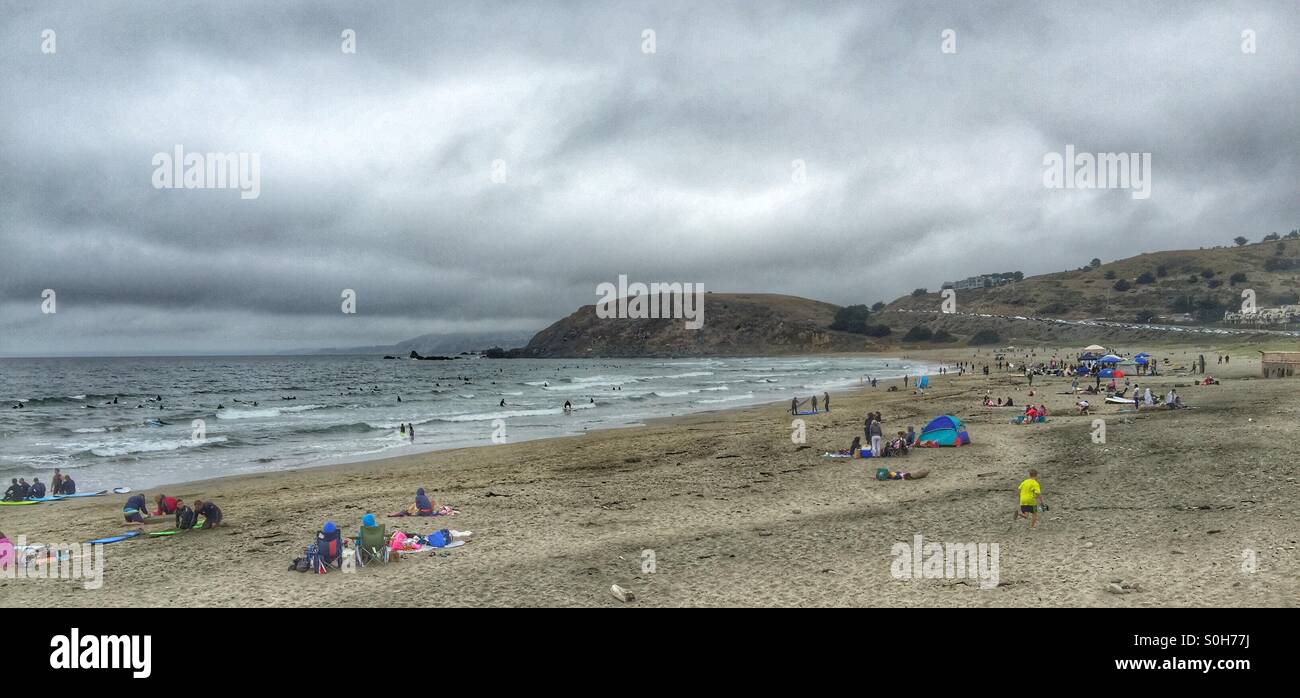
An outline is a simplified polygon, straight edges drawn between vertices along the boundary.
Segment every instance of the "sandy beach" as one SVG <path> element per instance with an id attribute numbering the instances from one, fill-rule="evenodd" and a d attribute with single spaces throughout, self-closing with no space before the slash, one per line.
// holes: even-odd
<path id="1" fill-rule="evenodd" d="M 1022 374 L 935 376 L 924 397 L 881 385 L 833 396 L 832 413 L 807 417 L 807 444 L 792 444 L 788 405 L 778 404 L 659 420 L 647 426 L 590 433 L 586 436 L 454 450 L 288 472 L 226 478 L 164 488 L 168 495 L 216 500 L 229 524 L 216 530 L 155 539 L 144 537 L 108 546 L 103 589 L 85 590 L 79 581 L 0 579 L 0 606 L 739 606 L 1300 606 L 1300 492 L 1295 465 L 1300 459 L 1300 382 L 1259 379 L 1258 353 L 1234 348 L 1230 367 L 1215 366 L 1213 348 L 1147 348 L 1177 366 L 1204 352 L 1219 386 L 1195 386 L 1187 374 L 1134 379 L 1163 393 L 1175 385 L 1193 410 L 1134 410 L 1092 399 L 1108 430 L 1105 445 L 1092 442 L 1092 417 L 1076 416 L 1068 378 L 1035 377 L 1033 402 L 1049 406 L 1050 422 L 1021 428 L 1008 422 L 1019 411 L 981 408 L 984 391 L 1026 404 L 1029 388 Z M 326 519 L 353 533 L 364 512 L 382 514 L 404 508 L 418 486 L 461 512 L 455 517 L 383 519 L 390 526 L 423 533 L 442 527 L 473 531 L 473 543 L 444 553 L 410 555 L 397 564 L 323 576 L 286 571 Z M 69 543 L 129 530 L 121 518 L 122 495 L 0 510 L 0 531 L 36 542 Z M 930 541 L 999 544 L 1000 583 L 990 590 L 962 579 L 897 580 L 891 573 L 891 546 L 920 534 Z M 887 434 L 950 412 L 965 421 L 973 443 L 961 448 L 916 449 L 903 459 L 823 459 L 823 452 L 847 448 L 868 410 L 882 412 Z M 1011 521 L 1017 485 L 1034 466 L 1051 507 L 1034 531 Z M 924 480 L 879 482 L 871 476 L 878 467 L 931 470 Z M 912 359 L 972 360 L 972 348 L 908 352 Z M 1107 584 L 1120 579 L 1140 585 L 1140 592 L 1110 594 Z M 632 603 L 612 598 L 611 583 L 635 593 Z M 643 571 L 644 551 L 653 551 L 654 571 Z"/>

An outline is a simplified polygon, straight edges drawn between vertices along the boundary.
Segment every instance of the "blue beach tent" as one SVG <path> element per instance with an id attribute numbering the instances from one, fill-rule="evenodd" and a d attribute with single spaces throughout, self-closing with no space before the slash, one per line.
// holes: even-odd
<path id="1" fill-rule="evenodd" d="M 960 419 L 952 415 L 941 415 L 930 421 L 922 430 L 917 442 L 923 446 L 959 446 L 969 444 L 970 439 Z"/>

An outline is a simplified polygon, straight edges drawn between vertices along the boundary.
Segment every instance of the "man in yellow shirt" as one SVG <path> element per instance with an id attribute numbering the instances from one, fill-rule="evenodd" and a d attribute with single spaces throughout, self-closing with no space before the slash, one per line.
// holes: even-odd
<path id="1" fill-rule="evenodd" d="M 1018 520 L 1022 518 L 1029 518 L 1031 530 L 1036 527 L 1038 513 L 1041 502 L 1041 488 L 1037 480 L 1038 473 L 1036 469 L 1030 469 L 1028 478 L 1019 484 L 1019 502 L 1020 506 L 1013 520 Z"/>

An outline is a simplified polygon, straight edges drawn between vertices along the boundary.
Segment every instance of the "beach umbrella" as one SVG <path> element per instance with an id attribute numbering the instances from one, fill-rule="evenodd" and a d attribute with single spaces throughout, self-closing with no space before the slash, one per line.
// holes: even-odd
<path id="1" fill-rule="evenodd" d="M 1138 365 L 1147 365 L 1149 362 L 1149 355 L 1139 355 L 1134 359 L 1134 363 Z"/>
<path id="2" fill-rule="evenodd" d="M 1094 344 L 1086 347 L 1082 350 L 1086 353 L 1095 353 L 1100 354 L 1106 352 L 1105 347 L 1098 345 Z"/>
<path id="3" fill-rule="evenodd" d="M 1123 358 L 1112 354 L 1108 354 L 1097 359 L 1098 363 L 1118 363 L 1123 361 Z"/>

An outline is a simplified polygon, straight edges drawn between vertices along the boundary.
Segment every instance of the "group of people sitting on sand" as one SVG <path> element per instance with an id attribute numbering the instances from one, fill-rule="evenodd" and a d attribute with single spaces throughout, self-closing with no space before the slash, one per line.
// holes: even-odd
<path id="1" fill-rule="evenodd" d="M 160 494 L 155 499 L 155 509 L 150 513 L 146 503 L 147 499 L 145 493 L 136 493 L 129 497 L 123 507 L 123 514 L 126 522 L 143 524 L 152 519 L 159 519 L 165 517 L 174 517 L 174 529 L 183 531 L 195 528 L 208 529 L 223 525 L 223 516 L 221 510 L 213 501 L 195 500 L 193 507 L 186 504 L 183 499 Z M 198 523 L 198 517 L 203 517 L 202 523 Z"/>
<path id="2" fill-rule="evenodd" d="M 988 394 L 986 394 L 983 399 L 983 407 L 1015 407 L 1013 400 L 1009 395 L 1004 402 L 1002 398 L 997 398 L 995 403 L 993 398 Z"/>
<path id="3" fill-rule="evenodd" d="M 38 477 L 34 477 L 32 483 L 28 484 L 24 478 L 17 478 L 11 479 L 11 485 L 6 489 L 2 501 L 19 501 L 41 499 L 47 497 L 47 489 L 45 484 L 40 481 Z M 56 469 L 48 492 L 49 496 L 76 494 L 76 486 L 71 477 L 63 475 L 60 469 Z"/>
<path id="4" fill-rule="evenodd" d="M 441 548 L 459 545 L 471 537 L 473 533 L 442 529 L 426 535 L 398 530 L 389 533 L 384 526 L 379 524 L 374 514 L 368 512 L 361 518 L 359 534 L 351 538 L 345 538 L 340 528 L 332 521 L 327 521 L 316 535 L 314 543 L 306 549 L 304 556 L 293 560 L 289 567 L 290 571 L 325 573 L 331 570 L 340 569 L 351 559 L 363 567 L 370 562 L 388 562 L 390 553 L 413 552 L 429 548 Z M 451 515 L 457 513 L 449 506 L 440 507 L 420 488 L 416 492 L 415 502 L 406 509 L 389 515 L 390 517 L 423 516 L 429 517 Z"/>
<path id="5" fill-rule="evenodd" d="M 1027 425 L 1032 424 L 1041 420 L 1045 421 L 1047 416 L 1047 409 L 1045 404 L 1034 405 L 1030 404 L 1025 410 L 1023 415 L 1022 424 Z"/>

